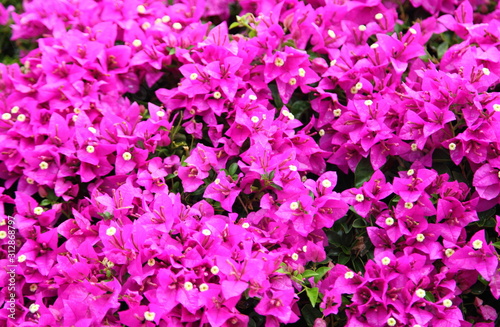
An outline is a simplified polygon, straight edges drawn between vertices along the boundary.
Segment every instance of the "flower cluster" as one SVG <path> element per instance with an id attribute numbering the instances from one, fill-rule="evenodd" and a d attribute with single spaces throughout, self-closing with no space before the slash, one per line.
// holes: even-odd
<path id="1" fill-rule="evenodd" d="M 299 322 L 311 326 L 456 326 L 494 326 L 498 317 L 491 300 L 500 298 L 500 268 L 494 242 L 500 234 L 500 223 L 495 214 L 500 198 L 500 97 L 497 87 L 500 76 L 500 10 L 488 7 L 488 1 L 406 1 L 398 7 L 393 1 L 203 0 L 123 0 L 85 1 L 25 0 L 23 14 L 0 6 L 0 24 L 9 22 L 13 38 L 37 40 L 36 48 L 24 51 L 19 64 L 0 64 L 0 237 L 2 266 L 7 266 L 7 216 L 13 216 L 17 230 L 15 314 L 8 309 L 8 272 L 0 269 L 0 321 L 10 326 L 277 326 Z M 414 22 L 407 13 L 427 12 Z"/>

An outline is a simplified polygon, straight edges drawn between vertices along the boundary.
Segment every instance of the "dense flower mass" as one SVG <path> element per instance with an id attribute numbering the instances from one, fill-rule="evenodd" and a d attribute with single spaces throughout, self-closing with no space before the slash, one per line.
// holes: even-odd
<path id="1" fill-rule="evenodd" d="M 500 199 L 500 11 L 493 0 L 307 0 L 173 0 L 25 0 L 22 11 L 0 5 L 0 24 L 9 29 L 21 50 L 17 63 L 0 63 L 0 326 L 169 326 L 348 326 L 493 327 L 499 323 L 500 274 L 499 257 L 500 216 L 496 215 Z"/>

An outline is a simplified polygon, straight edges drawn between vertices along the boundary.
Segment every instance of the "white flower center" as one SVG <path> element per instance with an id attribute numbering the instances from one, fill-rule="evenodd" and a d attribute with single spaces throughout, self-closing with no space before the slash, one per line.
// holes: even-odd
<path id="1" fill-rule="evenodd" d="M 138 39 L 135 39 L 132 43 L 133 46 L 136 47 L 140 47 L 142 45 L 142 41 Z"/>
<path id="2" fill-rule="evenodd" d="M 107 228 L 106 233 L 107 236 L 111 236 L 115 235 L 117 231 L 115 227 L 111 226 L 112 227 Z"/>
<path id="3" fill-rule="evenodd" d="M 330 182 L 328 179 L 324 179 L 321 183 L 323 187 L 328 188 L 332 186 L 331 180 Z"/>
<path id="4" fill-rule="evenodd" d="M 122 158 L 126 161 L 128 161 L 132 159 L 132 154 L 129 152 L 125 152 L 122 154 Z"/>
<path id="5" fill-rule="evenodd" d="M 388 226 L 392 226 L 394 223 L 394 219 L 391 217 L 389 217 L 385 219 L 385 224 Z"/>
<path id="6" fill-rule="evenodd" d="M 476 250 L 478 250 L 482 248 L 483 246 L 483 242 L 480 240 L 475 240 L 472 244 L 473 248 Z"/>
<path id="7" fill-rule="evenodd" d="M 151 312 L 148 311 L 144 312 L 144 318 L 148 321 L 154 321 L 155 317 L 155 312 Z"/>
<path id="8" fill-rule="evenodd" d="M 32 313 L 36 313 L 39 309 L 40 305 L 34 303 L 30 305 L 29 310 Z"/>
<path id="9" fill-rule="evenodd" d="M 192 283 L 190 282 L 185 282 L 184 285 L 184 289 L 187 291 L 191 291 L 193 288 L 194 287 Z"/>
<path id="10" fill-rule="evenodd" d="M 358 194 L 355 196 L 355 200 L 358 202 L 363 202 L 364 200 L 364 195 L 362 194 Z"/>
<path id="11" fill-rule="evenodd" d="M 39 215 L 41 215 L 44 211 L 44 209 L 42 207 L 38 206 L 34 208 L 34 214 Z"/>
<path id="12" fill-rule="evenodd" d="M 349 272 L 346 272 L 344 276 L 346 280 L 347 279 L 352 279 L 354 277 L 354 273 L 351 271 L 347 271 Z"/>
<path id="13" fill-rule="evenodd" d="M 422 289 L 417 289 L 415 293 L 417 297 L 422 298 L 424 298 L 426 295 L 426 291 Z"/>
<path id="14" fill-rule="evenodd" d="M 297 210 L 299 207 L 299 203 L 297 202 L 292 202 L 290 205 L 290 209 L 293 210 Z"/>

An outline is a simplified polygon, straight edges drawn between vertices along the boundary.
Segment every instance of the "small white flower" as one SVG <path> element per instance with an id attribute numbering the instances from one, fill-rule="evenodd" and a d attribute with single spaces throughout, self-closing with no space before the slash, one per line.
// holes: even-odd
<path id="1" fill-rule="evenodd" d="M 364 103 L 366 106 L 371 106 L 373 103 L 373 101 L 371 100 L 365 100 Z"/>
<path id="2" fill-rule="evenodd" d="M 151 312 L 148 311 L 144 312 L 144 318 L 148 321 L 154 321 L 155 317 L 155 312 Z"/>
<path id="3" fill-rule="evenodd" d="M 208 229 L 203 229 L 202 232 L 202 234 L 206 236 L 210 236 L 212 234 L 210 230 Z"/>
<path id="4" fill-rule="evenodd" d="M 318 132 L 318 133 L 320 136 L 324 136 L 325 134 L 325 130 L 324 129 L 320 129 Z"/>
<path id="5" fill-rule="evenodd" d="M 249 223 L 246 222 L 242 224 L 242 228 L 245 228 L 246 229 L 250 227 Z"/>
<path id="6" fill-rule="evenodd" d="M 483 74 L 487 76 L 490 75 L 491 72 L 490 71 L 488 68 L 485 67 L 483 68 L 482 69 Z"/>
<path id="7" fill-rule="evenodd" d="M 126 161 L 128 161 L 132 159 L 132 154 L 129 152 L 125 152 L 122 154 L 122 158 Z"/>
<path id="8" fill-rule="evenodd" d="M 416 296 L 420 298 L 424 298 L 426 295 L 426 291 L 420 288 L 415 291 Z"/>
<path id="9" fill-rule="evenodd" d="M 354 273 L 351 271 L 347 271 L 344 276 L 346 280 L 347 279 L 352 279 L 354 277 Z"/>
<path id="10" fill-rule="evenodd" d="M 297 167 L 294 165 L 289 165 L 289 170 L 292 171 L 297 171 Z"/>
<path id="11" fill-rule="evenodd" d="M 333 30 L 329 29 L 327 33 L 330 38 L 336 38 L 336 34 Z"/>
<path id="12" fill-rule="evenodd" d="M 291 86 L 296 85 L 297 81 L 296 78 L 292 77 L 291 79 L 290 77 L 289 83 Z"/>
<path id="13" fill-rule="evenodd" d="M 41 215 L 44 211 L 44 209 L 42 207 L 38 206 L 33 209 L 35 210 L 33 210 L 35 215 Z"/>
<path id="14" fill-rule="evenodd" d="M 146 30 L 150 28 L 151 26 L 152 25 L 148 22 L 145 22 L 141 25 L 142 29 Z"/>
<path id="15" fill-rule="evenodd" d="M 39 309 L 40 305 L 34 303 L 30 305 L 29 310 L 32 313 L 36 313 Z"/>
<path id="16" fill-rule="evenodd" d="M 213 97 L 216 99 L 220 99 L 222 96 L 222 94 L 218 91 L 217 91 L 213 93 Z"/>
<path id="17" fill-rule="evenodd" d="M 147 262 L 148 266 L 149 266 L 151 267 L 155 265 L 156 262 L 154 258 L 150 258 L 150 260 L 149 258 Z"/>
<path id="18" fill-rule="evenodd" d="M 39 164 L 40 169 L 44 170 L 48 169 L 49 165 L 47 162 L 43 161 Z"/>
<path id="19" fill-rule="evenodd" d="M 170 16 L 166 15 L 162 17 L 161 20 L 163 23 L 167 23 L 170 22 L 171 19 Z"/>
<path id="20" fill-rule="evenodd" d="M 209 286 L 205 283 L 203 283 L 199 285 L 199 288 L 200 292 L 204 292 L 208 290 L 209 290 Z"/>
<path id="21" fill-rule="evenodd" d="M 411 146 L 411 150 L 413 151 L 417 151 L 418 149 L 418 147 L 416 143 L 412 143 Z"/>
<path id="22" fill-rule="evenodd" d="M 177 30 L 178 30 L 182 29 L 182 25 L 178 22 L 177 22 L 173 24 L 172 27 Z"/>
<path id="23" fill-rule="evenodd" d="M 472 244 L 473 248 L 476 250 L 478 250 L 482 248 L 483 246 L 483 242 L 480 240 L 475 240 Z"/>
<path id="24" fill-rule="evenodd" d="M 330 182 L 328 179 L 324 179 L 321 183 L 323 187 L 328 188 L 332 186 L 331 180 Z"/>
<path id="25" fill-rule="evenodd" d="M 298 73 L 300 77 L 305 77 L 306 73 L 305 69 L 301 68 L 299 68 Z"/>
<path id="26" fill-rule="evenodd" d="M 334 117 L 340 117 L 342 113 L 342 110 L 340 109 L 336 109 L 334 110 L 333 111 Z"/>
<path id="27" fill-rule="evenodd" d="M 445 250 L 445 254 L 448 258 L 452 256 L 455 252 L 453 249 L 449 248 Z"/>
<path id="28" fill-rule="evenodd" d="M 362 32 L 366 31 L 367 27 L 364 25 L 359 25 L 358 28 L 358 30 Z"/>
<path id="29" fill-rule="evenodd" d="M 413 28 L 409 28 L 409 32 L 414 35 L 418 34 L 417 33 L 417 31 Z"/>
<path id="30" fill-rule="evenodd" d="M 493 107 L 494 111 L 499 112 L 500 112 L 500 104 L 494 104 Z"/>
<path id="31" fill-rule="evenodd" d="M 291 210 L 297 210 L 299 207 L 299 203 L 297 202 L 292 202 L 289 207 L 290 207 Z"/>
<path id="32" fill-rule="evenodd" d="M 445 299 L 443 302 L 443 306 L 447 307 L 445 308 L 450 308 L 453 304 L 453 302 L 449 299 Z"/>
<path id="33" fill-rule="evenodd" d="M 0 239 L 5 239 L 7 237 L 7 233 L 4 231 L 0 231 Z"/>
<path id="34" fill-rule="evenodd" d="M 13 116 L 9 113 L 3 113 L 1 117 L 3 121 L 4 120 L 10 120 L 12 117 Z"/>
<path id="35" fill-rule="evenodd" d="M 24 255 L 20 255 L 18 258 L 18 262 L 22 263 L 22 262 L 26 261 L 27 258 L 26 255 L 22 254 Z"/>
<path id="36" fill-rule="evenodd" d="M 457 146 L 456 144 L 452 142 L 452 143 L 449 144 L 448 147 L 450 151 L 454 151 L 455 150 Z"/>
<path id="37" fill-rule="evenodd" d="M 97 130 L 93 127 L 88 127 L 88 129 L 92 134 L 96 134 L 97 132 Z"/>
<path id="38" fill-rule="evenodd" d="M 219 272 L 220 271 L 218 267 L 216 266 L 212 266 L 210 271 L 212 271 L 210 272 L 214 275 L 217 275 Z"/>
<path id="39" fill-rule="evenodd" d="M 107 228 L 106 233 L 107 236 L 112 236 L 116 234 L 117 230 L 115 227 L 111 226 L 112 227 Z"/>
<path id="40" fill-rule="evenodd" d="M 297 253 L 293 253 L 291 256 L 292 260 L 297 261 L 299 259 L 299 255 Z"/>
<path id="41" fill-rule="evenodd" d="M 136 9 L 138 10 L 136 11 L 140 14 L 144 14 L 146 11 L 146 10 L 145 6 L 141 4 L 142 5 L 138 5 Z"/>
<path id="42" fill-rule="evenodd" d="M 38 288 L 37 284 L 31 284 L 29 288 L 31 292 L 35 292 Z"/>
<path id="43" fill-rule="evenodd" d="M 132 43 L 133 46 L 136 47 L 140 47 L 142 45 L 142 41 L 139 39 L 135 39 Z"/>
<path id="44" fill-rule="evenodd" d="M 338 62 L 336 61 L 338 60 L 334 59 L 330 61 L 330 66 L 336 66 L 334 65 Z"/>
<path id="45" fill-rule="evenodd" d="M 357 89 L 354 85 L 350 90 L 351 94 L 357 94 L 359 90 L 360 89 Z"/>
<path id="46" fill-rule="evenodd" d="M 379 46 L 380 45 L 376 43 L 372 43 L 374 44 L 370 45 L 370 48 L 373 49 L 377 49 Z"/>
<path id="47" fill-rule="evenodd" d="M 391 217 L 389 217 L 385 219 L 385 224 L 388 226 L 392 226 L 394 223 L 395 222 L 393 218 Z"/>
<path id="48" fill-rule="evenodd" d="M 220 184 L 221 180 L 218 178 L 217 177 L 214 181 L 215 184 L 218 185 Z"/>
<path id="49" fill-rule="evenodd" d="M 359 83 L 356 83 L 355 87 L 357 90 L 361 90 L 363 88 L 363 84 L 361 82 L 357 82 Z"/>
<path id="50" fill-rule="evenodd" d="M 355 200 L 360 203 L 364 201 L 364 195 L 362 194 L 358 194 L 355 196 Z"/>
<path id="51" fill-rule="evenodd" d="M 86 148 L 86 151 L 90 154 L 94 153 L 95 151 L 95 150 L 94 146 L 90 145 L 89 144 Z"/>
<path id="52" fill-rule="evenodd" d="M 414 204 L 410 202 L 406 202 L 404 205 L 405 208 L 408 209 L 412 209 L 414 205 L 412 205 Z"/>
<path id="53" fill-rule="evenodd" d="M 157 111 L 156 114 L 157 116 L 161 118 L 165 116 L 165 112 L 161 111 Z"/>
<path id="54" fill-rule="evenodd" d="M 258 123 L 259 122 L 259 118 L 257 116 L 253 116 L 252 118 L 251 116 L 251 121 L 254 123 Z"/>
<path id="55" fill-rule="evenodd" d="M 73 122 L 76 122 L 78 119 L 78 115 L 73 115 L 71 118 Z"/>
<path id="56" fill-rule="evenodd" d="M 281 58 L 277 57 L 276 59 L 275 57 L 274 64 L 278 67 L 282 67 L 284 64 L 284 60 Z"/>
<path id="57" fill-rule="evenodd" d="M 375 15 L 375 19 L 378 20 L 379 20 L 383 19 L 384 15 L 382 13 L 378 13 Z"/>
<path id="58" fill-rule="evenodd" d="M 19 114 L 17 117 L 17 121 L 22 122 L 24 122 L 26 120 L 26 116 L 23 114 Z"/>
<path id="59" fill-rule="evenodd" d="M 302 251 L 305 253 L 306 253 L 308 248 L 307 245 L 305 245 L 302 247 Z"/>
<path id="60" fill-rule="evenodd" d="M 425 239 L 425 235 L 420 233 L 418 235 L 417 233 L 416 240 L 419 242 L 423 242 Z"/>
<path id="61" fill-rule="evenodd" d="M 385 257 L 381 259 L 383 260 L 381 261 L 383 265 L 387 265 L 386 266 L 390 264 L 391 260 L 389 257 Z"/>
<path id="62" fill-rule="evenodd" d="M 74 113 L 77 114 L 81 113 L 81 109 L 77 107 L 76 106 L 73 110 Z"/>
<path id="63" fill-rule="evenodd" d="M 198 74 L 197 73 L 193 73 L 190 75 L 190 79 L 192 80 L 196 80 L 198 78 Z"/>
<path id="64" fill-rule="evenodd" d="M 185 282 L 184 285 L 184 289 L 187 291 L 191 291 L 194 287 L 192 283 L 188 281 L 189 282 Z"/>
<path id="65" fill-rule="evenodd" d="M 11 113 L 14 114 L 15 114 L 19 112 L 20 108 L 18 106 L 14 106 L 13 108 L 12 106 Z"/>
<path id="66" fill-rule="evenodd" d="M 407 172 L 407 176 L 411 176 L 414 175 L 415 172 L 414 169 L 409 169 Z"/>
<path id="67" fill-rule="evenodd" d="M 387 325 L 393 327 L 391 326 L 395 326 L 397 323 L 396 319 L 395 319 L 392 317 L 390 317 L 387 321 Z"/>

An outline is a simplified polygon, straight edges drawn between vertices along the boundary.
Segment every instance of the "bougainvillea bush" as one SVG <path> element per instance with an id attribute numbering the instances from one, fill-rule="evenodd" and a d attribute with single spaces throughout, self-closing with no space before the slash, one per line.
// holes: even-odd
<path id="1" fill-rule="evenodd" d="M 500 292 L 499 248 L 500 220 L 496 215 L 500 197 L 500 13 L 495 2 L 486 0 L 309 0 L 174 0 L 25 0 L 22 7 L 0 6 L 0 22 L 11 39 L 9 53 L 1 52 L 0 77 L 0 265 L 0 326 L 169 326 L 344 326 L 497 327 Z"/>

